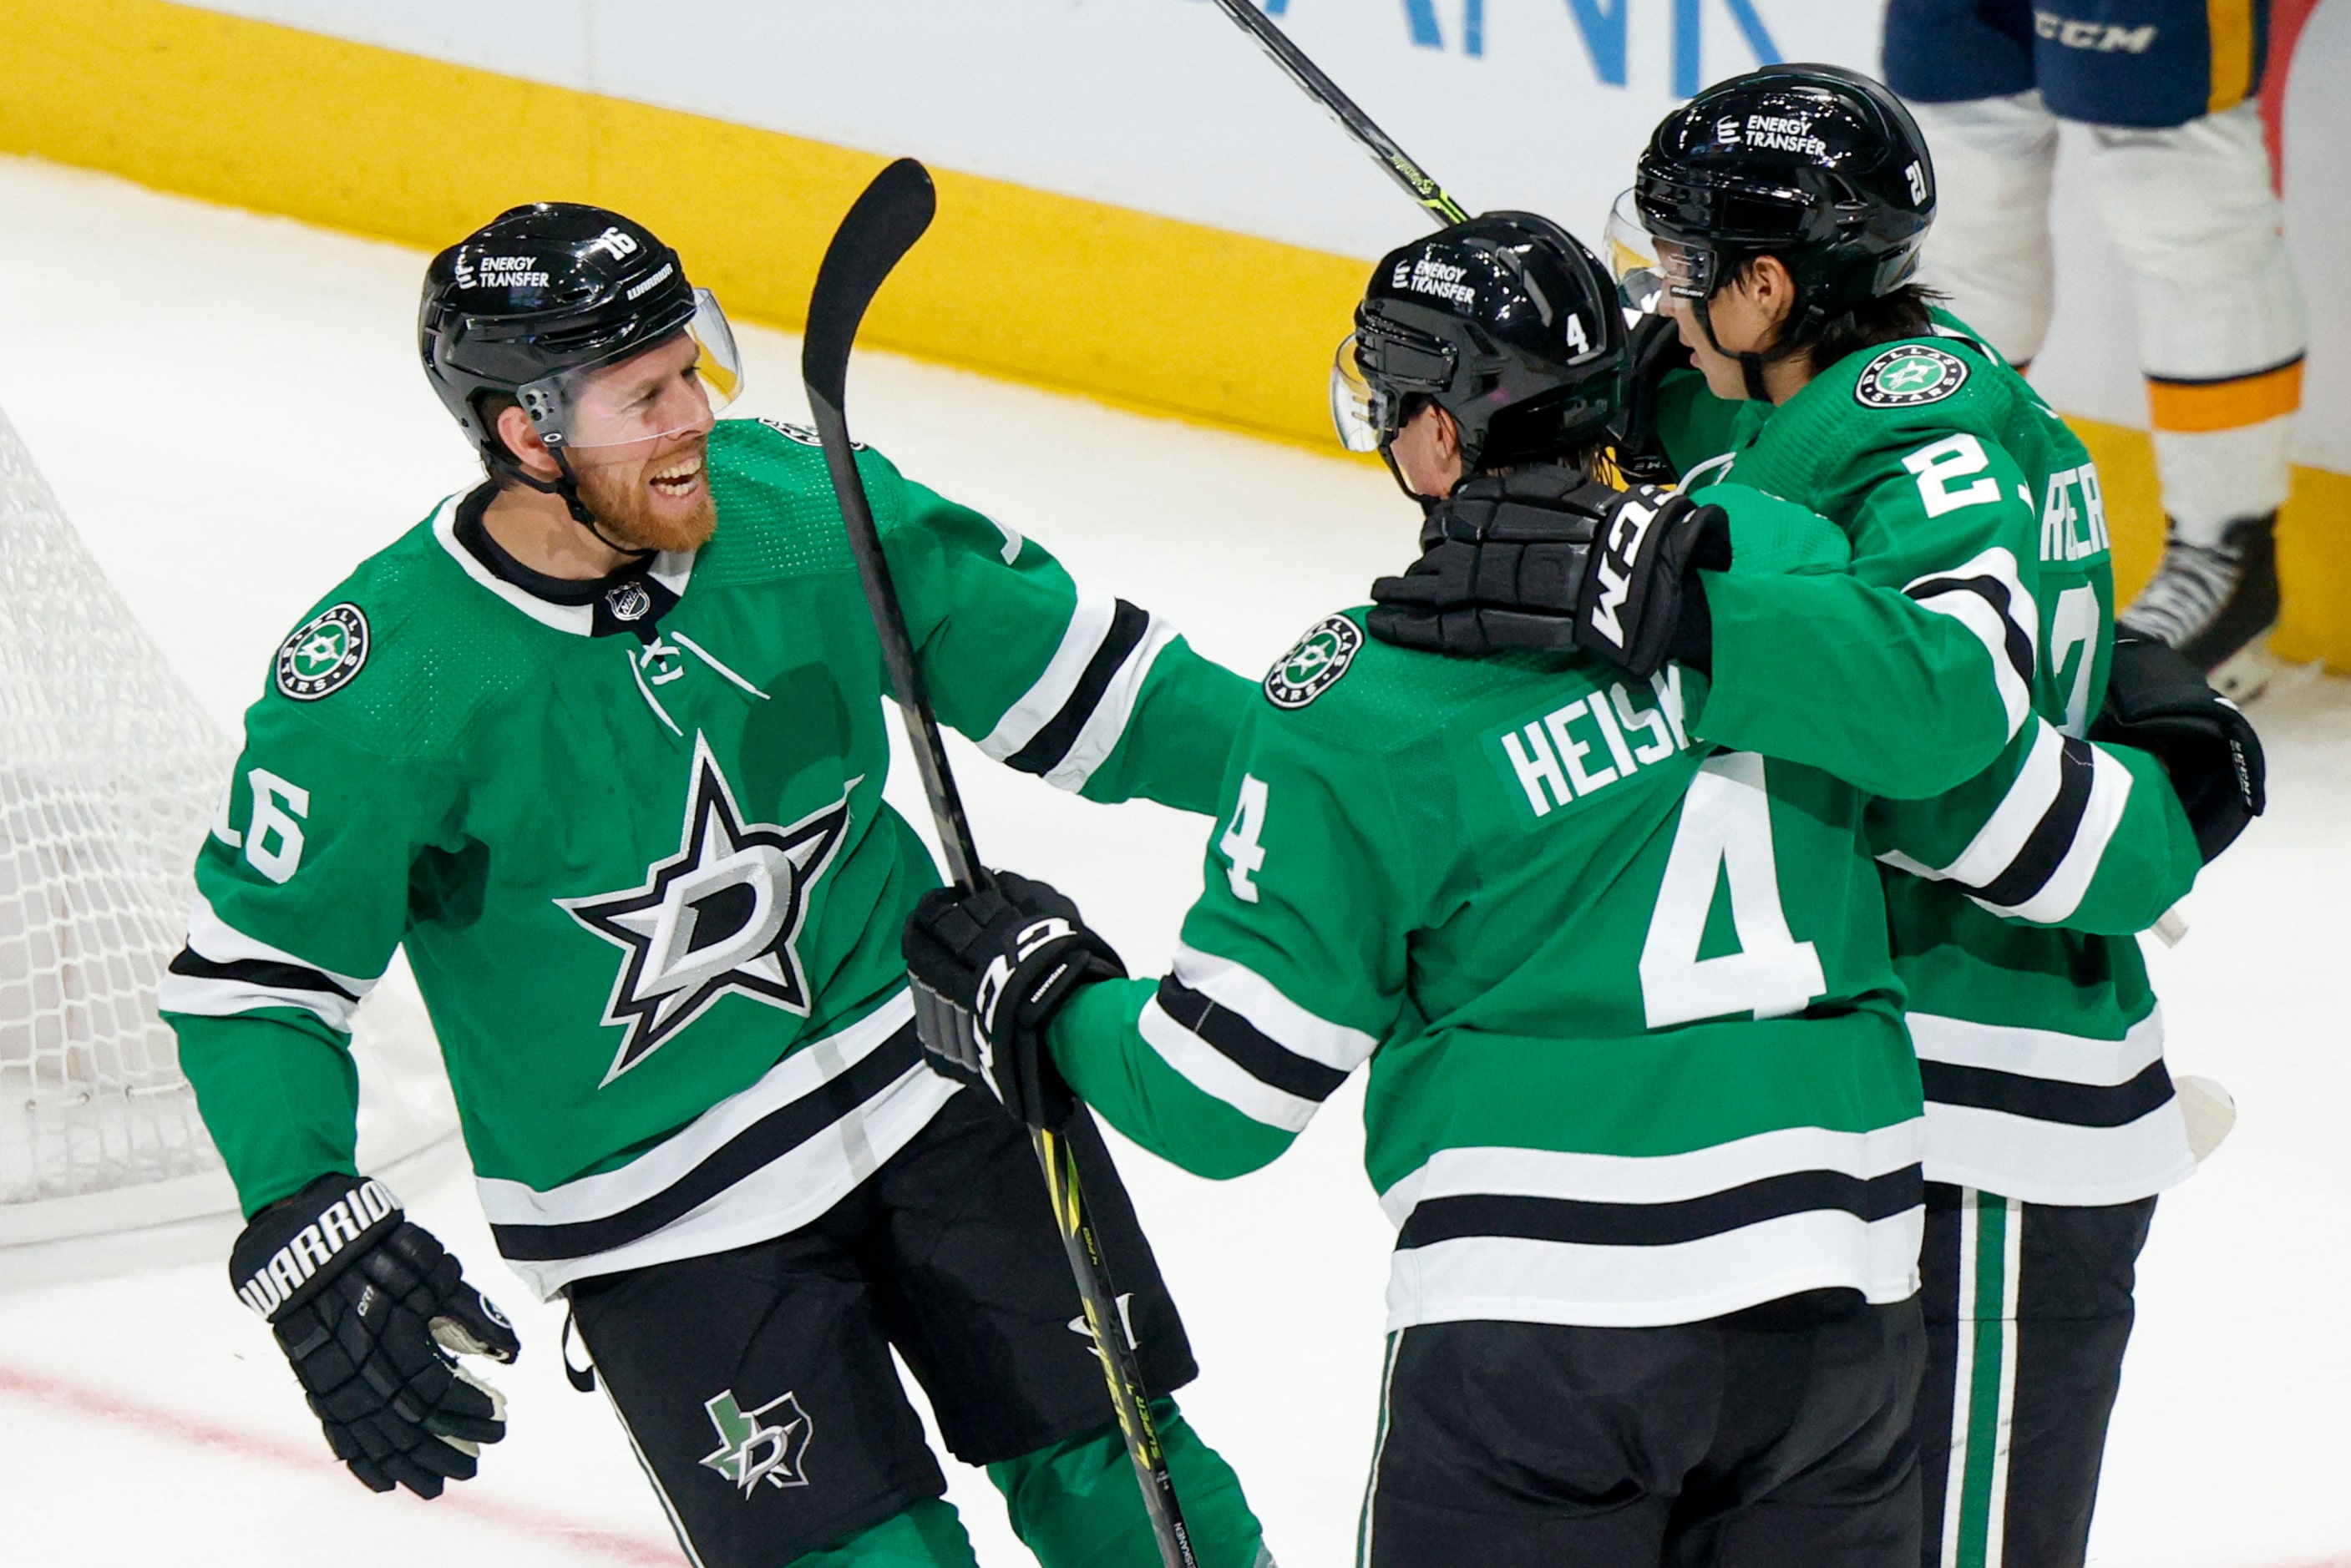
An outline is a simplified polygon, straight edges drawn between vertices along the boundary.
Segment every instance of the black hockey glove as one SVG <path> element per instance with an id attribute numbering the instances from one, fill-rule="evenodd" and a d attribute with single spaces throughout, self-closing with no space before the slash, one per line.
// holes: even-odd
<path id="1" fill-rule="evenodd" d="M 2195 834 L 2202 858 L 2209 865 L 2265 809 L 2265 764 L 2262 745 L 2252 724 L 2235 704 L 2215 691 L 2193 664 L 2159 639 L 2118 628 L 2115 636 L 2105 705 L 2088 734 L 2093 740 L 2136 747 L 2154 753 L 2164 765 Z"/>
<path id="2" fill-rule="evenodd" d="M 425 1230 L 406 1221 L 398 1202 L 380 1182 L 334 1173 L 255 1215 L 233 1248 L 230 1274 L 240 1299 L 271 1324 L 334 1452 L 363 1484 L 381 1493 L 401 1485 L 425 1498 L 437 1497 L 446 1480 L 474 1477 L 478 1446 L 504 1437 L 503 1399 L 458 1366 L 451 1351 L 514 1362 L 520 1345 L 509 1322 L 461 1277 L 459 1263 Z"/>
<path id="3" fill-rule="evenodd" d="M 1403 576 L 1376 578 L 1367 626 L 1374 636 L 1393 644 L 1463 655 L 1510 650 L 1574 650 L 1573 614 L 1590 541 L 1618 493 L 1570 468 L 1546 466 L 1469 480 L 1430 508 L 1421 536 L 1423 554 Z"/>
<path id="4" fill-rule="evenodd" d="M 1574 614 L 1576 645 L 1637 679 L 1647 680 L 1670 659 L 1704 670 L 1711 667 L 1711 622 L 1698 570 L 1728 568 L 1731 557 L 1728 515 L 1719 506 L 1694 504 L 1687 497 L 1643 483 L 1619 494 L 1604 520 L 1583 577 Z"/>
<path id="5" fill-rule="evenodd" d="M 1615 459 L 1620 471 L 1628 480 L 1661 483 L 1675 482 L 1680 477 L 1658 434 L 1660 393 L 1664 379 L 1675 370 L 1693 368 L 1690 350 L 1681 342 L 1675 321 L 1669 317 L 1645 314 L 1629 330 L 1624 403 L 1616 424 Z"/>
<path id="6" fill-rule="evenodd" d="M 904 929 L 902 949 L 909 967 L 918 1033 L 933 1068 L 949 1078 L 977 1085 L 1030 1127 L 1055 1130 L 1069 1122 L 1074 1102 L 1043 1041 L 1052 1013 L 1081 986 L 1126 975 L 1113 950 L 1084 925 L 1074 903 L 1043 882 L 1000 871 L 982 873 L 977 890 L 935 889 L 924 896 Z"/>

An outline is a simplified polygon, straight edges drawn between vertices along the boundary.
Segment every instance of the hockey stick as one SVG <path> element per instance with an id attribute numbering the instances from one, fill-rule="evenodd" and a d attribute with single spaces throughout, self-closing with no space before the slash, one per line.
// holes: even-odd
<path id="1" fill-rule="evenodd" d="M 954 781 L 855 460 L 843 410 L 849 355 L 866 308 L 895 265 L 927 229 L 936 210 L 933 182 L 921 162 L 903 158 L 885 168 L 851 207 L 822 259 L 809 309 L 802 363 L 804 383 L 869 608 L 954 882 L 965 891 L 976 887 L 980 863 Z M 1030 1129 L 1062 1241 L 1165 1568 L 1197 1568 L 1133 1346 L 1085 1202 L 1073 1148 L 1058 1132 Z"/>
<path id="2" fill-rule="evenodd" d="M 1259 9 L 1253 0 L 1216 0 L 1220 9 L 1257 41 L 1269 57 L 1357 140 L 1418 204 L 1447 225 L 1465 222 L 1470 216 Z"/>

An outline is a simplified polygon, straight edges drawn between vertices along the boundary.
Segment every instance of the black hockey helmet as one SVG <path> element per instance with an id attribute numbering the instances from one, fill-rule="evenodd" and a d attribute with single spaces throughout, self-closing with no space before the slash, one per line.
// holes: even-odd
<path id="1" fill-rule="evenodd" d="M 1383 453 L 1424 398 L 1447 410 L 1459 427 L 1465 473 L 1556 457 L 1603 435 L 1616 409 L 1625 342 L 1623 315 L 1607 272 L 1585 248 L 1554 222 L 1528 213 L 1495 212 L 1448 227 L 1392 252 L 1379 263 L 1355 316 L 1355 331 L 1341 345 L 1332 379 L 1332 412 L 1343 445 Z"/>
<path id="2" fill-rule="evenodd" d="M 674 432 L 595 430 L 580 396 L 587 374 L 685 333 L 697 344 L 695 369 L 713 414 L 737 395 L 742 376 L 730 328 L 712 295 L 690 286 L 676 254 L 642 225 L 604 208 L 566 202 L 513 207 L 434 258 L 428 270 L 419 317 L 419 346 L 425 370 L 438 396 L 493 469 L 522 476 L 481 405 L 485 393 L 514 398 L 569 473 L 565 450 L 622 444 Z"/>
<path id="3" fill-rule="evenodd" d="M 1626 285 L 1627 303 L 1649 308 L 1661 288 L 1694 302 L 1701 326 L 1712 336 L 1704 304 L 1748 259 L 1770 254 L 1787 265 L 1797 290 L 1797 310 L 1772 355 L 1741 357 L 1759 361 L 1804 347 L 1828 318 L 1896 289 L 1912 277 L 1937 204 L 1933 167 L 1925 139 L 1908 110 L 1887 87 L 1857 72 L 1826 64 L 1767 66 L 1711 86 L 1659 122 L 1639 161 L 1635 186 L 1621 199 L 1608 226 L 1612 265 Z"/>

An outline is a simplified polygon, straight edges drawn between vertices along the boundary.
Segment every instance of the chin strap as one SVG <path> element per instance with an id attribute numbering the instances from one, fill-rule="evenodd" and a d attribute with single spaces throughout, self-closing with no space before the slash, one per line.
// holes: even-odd
<path id="1" fill-rule="evenodd" d="M 1780 341 L 1767 350 L 1733 352 L 1722 347 L 1712 327 L 1707 296 L 1693 300 L 1693 312 L 1710 348 L 1719 354 L 1737 359 L 1740 366 L 1745 390 L 1750 400 L 1771 402 L 1764 379 L 1765 367 L 1805 350 L 1808 335 L 1826 320 L 1825 314 L 1816 304 L 1805 303 L 1794 326 L 1782 333 Z"/>
<path id="2" fill-rule="evenodd" d="M 510 475 L 522 484 L 539 493 L 560 497 L 572 519 L 606 546 L 628 557 L 641 561 L 651 558 L 659 552 L 616 540 L 603 531 L 580 494 L 576 475 L 561 446 L 548 449 L 559 467 L 559 476 L 551 482 L 528 473 L 506 451 L 485 448 L 483 456 L 495 472 Z"/>

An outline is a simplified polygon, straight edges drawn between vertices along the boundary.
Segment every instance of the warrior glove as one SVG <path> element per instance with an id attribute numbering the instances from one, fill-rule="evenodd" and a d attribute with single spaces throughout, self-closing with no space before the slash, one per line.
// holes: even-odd
<path id="1" fill-rule="evenodd" d="M 1694 504 L 1687 496 L 1638 483 L 1616 496 L 1595 538 L 1574 609 L 1575 645 L 1640 680 L 1650 678 L 1670 659 L 1704 670 L 1710 667 L 1713 628 L 1698 571 L 1727 569 L 1730 563 L 1729 516 L 1720 506 Z"/>
<path id="2" fill-rule="evenodd" d="M 2176 649 L 2153 636 L 2118 628 L 2115 636 L 2105 705 L 2088 734 L 2092 740 L 2135 747 L 2154 753 L 2164 766 L 2192 827 L 2205 864 L 2216 858 L 2265 807 L 2265 764 L 2262 745 L 2251 722 L 2236 705 L 2212 689 L 2202 673 Z"/>
<path id="3" fill-rule="evenodd" d="M 1008 872 L 982 872 L 976 890 L 939 888 L 924 895 L 904 929 L 902 950 L 909 966 L 918 1034 L 933 1068 L 943 1075 L 981 1087 L 1014 1116 L 1033 1127 L 1057 1130 L 1070 1120 L 1074 1100 L 1045 1045 L 1044 1033 L 1052 1016 L 1076 990 L 1096 981 L 1125 978 L 1124 967 L 1109 945 L 1084 926 L 1075 904 L 1049 885 Z"/>
<path id="4" fill-rule="evenodd" d="M 235 1244 L 229 1270 L 239 1298 L 270 1324 L 336 1456 L 371 1490 L 386 1493 L 399 1484 L 425 1498 L 438 1497 L 446 1480 L 474 1477 L 479 1446 L 505 1435 L 502 1397 L 458 1367 L 453 1351 L 512 1363 L 520 1349 L 508 1320 L 461 1277 L 460 1265 L 429 1232 L 407 1221 L 397 1201 L 381 1183 L 333 1173 L 255 1215 Z"/>
<path id="5" fill-rule="evenodd" d="M 1619 493 L 1570 468 L 1549 466 L 1471 479 L 1430 508 L 1422 534 L 1423 554 L 1402 576 L 1382 576 L 1374 583 L 1368 625 L 1373 635 L 1393 644 L 1465 655 L 1520 650 L 1574 651 L 1573 615 L 1589 545 Z"/>

